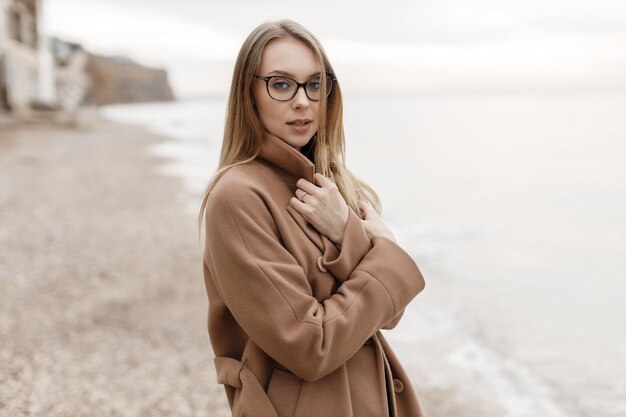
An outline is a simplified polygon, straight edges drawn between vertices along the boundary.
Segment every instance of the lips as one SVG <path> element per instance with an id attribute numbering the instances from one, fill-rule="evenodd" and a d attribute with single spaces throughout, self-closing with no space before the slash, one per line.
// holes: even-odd
<path id="1" fill-rule="evenodd" d="M 297 119 L 286 123 L 288 124 L 298 126 L 303 126 L 309 123 L 311 123 L 311 120 L 309 119 Z"/>

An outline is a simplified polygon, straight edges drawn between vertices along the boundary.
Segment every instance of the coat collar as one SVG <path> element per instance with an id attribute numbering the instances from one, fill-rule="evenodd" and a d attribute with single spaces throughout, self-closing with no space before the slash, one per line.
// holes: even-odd
<path id="1" fill-rule="evenodd" d="M 304 178 L 310 182 L 314 183 L 315 166 L 310 160 L 299 151 L 288 144 L 278 137 L 268 132 L 265 132 L 259 157 L 285 170 L 298 178 Z"/>

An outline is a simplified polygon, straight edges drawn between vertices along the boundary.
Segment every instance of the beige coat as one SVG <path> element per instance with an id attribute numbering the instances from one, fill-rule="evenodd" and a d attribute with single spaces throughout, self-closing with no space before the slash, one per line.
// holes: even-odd
<path id="1" fill-rule="evenodd" d="M 380 331 L 395 327 L 408 304 L 425 286 L 424 279 L 414 260 L 397 244 L 383 237 L 368 238 L 362 220 L 351 209 L 340 250 L 305 220 L 303 216 L 288 204 L 300 177 L 313 183 L 314 165 L 304 155 L 274 136 L 269 136 L 264 142 L 260 156 L 251 162 L 229 169 L 212 190 L 206 208 L 206 240 L 203 261 L 205 283 L 209 302 L 208 329 L 213 351 L 218 383 L 223 384 L 234 417 L 423 417 L 424 413 L 407 374 Z"/>

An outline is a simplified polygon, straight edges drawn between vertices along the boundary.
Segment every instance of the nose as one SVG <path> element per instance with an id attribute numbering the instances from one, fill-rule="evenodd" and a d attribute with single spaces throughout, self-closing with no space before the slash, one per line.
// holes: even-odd
<path id="1" fill-rule="evenodd" d="M 306 94 L 305 88 L 304 86 L 300 86 L 296 92 L 296 94 L 294 98 L 293 99 L 293 105 L 297 108 L 308 108 L 309 104 L 309 100 Z"/>

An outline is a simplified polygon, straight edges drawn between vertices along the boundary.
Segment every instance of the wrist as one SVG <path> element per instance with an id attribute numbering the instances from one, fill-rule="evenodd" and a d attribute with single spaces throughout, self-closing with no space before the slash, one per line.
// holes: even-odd
<path id="1" fill-rule="evenodd" d="M 332 240 L 332 241 L 337 248 L 340 249 L 342 245 L 343 235 L 338 235 L 330 239 Z"/>
<path id="2" fill-rule="evenodd" d="M 350 208 L 348 206 L 348 211 L 346 215 L 345 221 L 342 222 L 343 226 L 343 228 L 341 232 L 337 234 L 334 238 L 331 238 L 331 239 L 337 248 L 340 249 L 342 245 L 343 237 L 345 234 L 345 230 L 346 230 L 349 217 L 349 212 Z"/>

